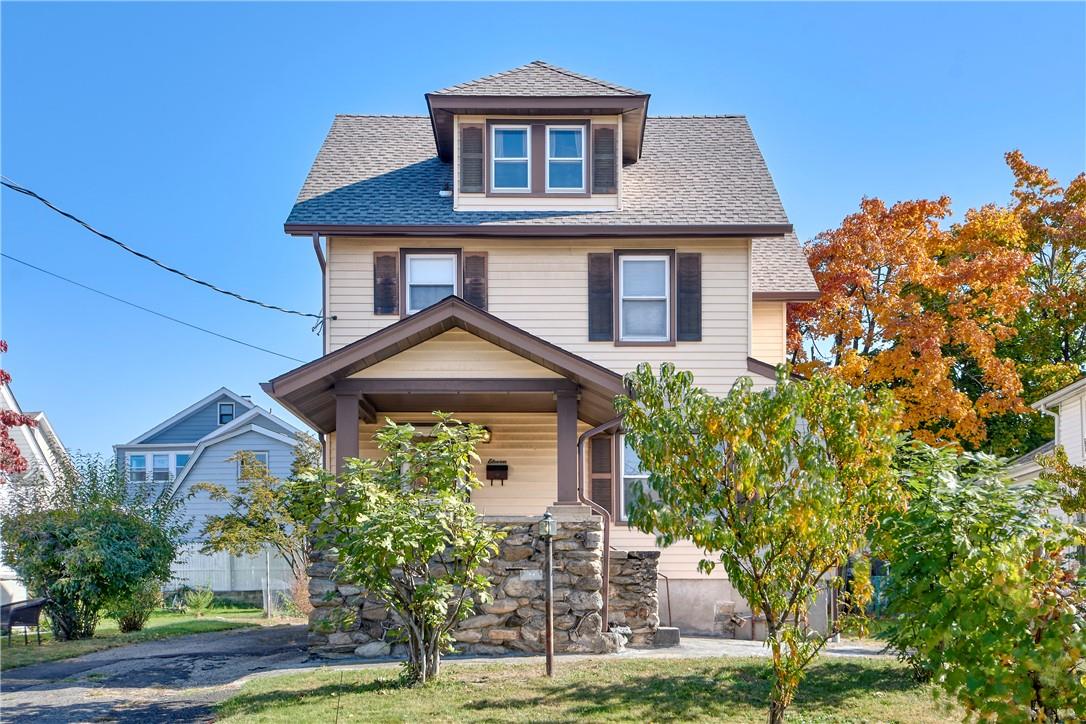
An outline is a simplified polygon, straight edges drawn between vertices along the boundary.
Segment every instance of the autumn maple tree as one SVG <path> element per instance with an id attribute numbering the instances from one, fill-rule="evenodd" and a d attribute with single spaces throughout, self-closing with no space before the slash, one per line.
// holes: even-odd
<path id="1" fill-rule="evenodd" d="M 900 403 L 903 426 L 921 440 L 934 443 L 953 441 L 977 446 L 985 440 L 987 418 L 1024 410 L 1021 382 L 1014 361 L 999 354 L 998 345 L 1015 335 L 1014 321 L 1031 296 L 1022 276 L 1030 262 L 1023 225 L 1013 210 L 989 205 L 966 213 L 962 223 L 946 225 L 952 209 L 949 197 L 932 200 L 902 201 L 889 206 L 878 198 L 864 198 L 859 211 L 846 217 L 837 229 L 821 233 L 807 245 L 806 254 L 822 293 L 817 301 L 792 307 L 790 315 L 790 345 L 794 361 L 808 368 L 823 367 L 855 386 L 890 390 Z"/>
<path id="2" fill-rule="evenodd" d="M 9 428 L 23 425 L 32 427 L 37 424 L 32 417 L 12 410 L 2 409 L 0 413 L 0 475 L 20 474 L 27 471 L 28 463 L 19 450 L 15 442 L 10 435 Z M 9 384 L 12 375 L 0 368 L 0 386 Z M 0 353 L 6 353 L 8 349 L 6 341 L 0 339 Z"/>

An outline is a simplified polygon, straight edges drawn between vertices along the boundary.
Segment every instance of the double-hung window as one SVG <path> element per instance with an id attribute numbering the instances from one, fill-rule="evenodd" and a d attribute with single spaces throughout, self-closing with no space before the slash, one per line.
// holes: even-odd
<path id="1" fill-rule="evenodd" d="M 256 465 L 263 466 L 263 472 L 267 472 L 269 469 L 269 451 L 249 451 L 253 457 L 253 461 Z M 238 465 L 238 479 L 241 480 L 245 479 L 242 463 L 239 460 Z M 254 470 L 253 473 L 258 472 Z"/>
<path id="2" fill-rule="evenodd" d="M 218 425 L 224 425 L 232 421 L 235 415 L 235 408 L 234 403 L 219 403 L 218 408 Z"/>
<path id="3" fill-rule="evenodd" d="M 179 476 L 182 471 L 187 464 L 190 457 L 190 454 L 178 453 L 175 457 L 175 471 L 174 475 L 175 477 Z"/>
<path id="4" fill-rule="evenodd" d="M 620 337 L 621 341 L 644 342 L 667 342 L 670 338 L 670 256 L 630 255 L 619 255 L 619 317 Z"/>
<path id="5" fill-rule="evenodd" d="M 619 509 L 622 521 L 628 519 L 631 502 L 634 497 L 635 486 L 640 485 L 644 495 L 652 497 L 653 493 L 648 486 L 648 474 L 642 470 L 640 461 L 637 454 L 627 441 L 624 434 L 621 438 L 621 476 Z"/>
<path id="6" fill-rule="evenodd" d="M 170 480 L 171 476 L 170 458 L 169 454 L 152 454 L 152 479 L 156 482 L 166 482 Z"/>
<path id="7" fill-rule="evenodd" d="M 530 134 L 528 126 L 516 126 L 492 125 L 490 182 L 491 190 L 495 192 L 522 192 L 526 193 L 530 191 Z"/>
<path id="8" fill-rule="evenodd" d="M 146 455 L 130 455 L 128 461 L 128 474 L 130 482 L 144 482 L 147 478 Z"/>
<path id="9" fill-rule="evenodd" d="M 546 191 L 551 192 L 581 192 L 585 190 L 584 127 L 547 126 L 546 161 Z"/>
<path id="10" fill-rule="evenodd" d="M 406 288 L 407 314 L 413 314 L 447 297 L 458 293 L 457 274 L 457 254 L 407 254 L 405 259 L 406 275 Z"/>

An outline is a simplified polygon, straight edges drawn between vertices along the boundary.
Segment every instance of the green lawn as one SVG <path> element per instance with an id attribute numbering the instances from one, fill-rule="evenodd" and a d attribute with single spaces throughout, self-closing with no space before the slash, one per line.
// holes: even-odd
<path id="1" fill-rule="evenodd" d="M 101 621 L 93 638 L 75 641 L 55 641 L 49 632 L 43 615 L 42 646 L 37 646 L 35 634 L 30 632 L 30 646 L 24 646 L 21 629 L 17 629 L 12 636 L 12 647 L 8 646 L 6 636 L 0 644 L 0 670 L 73 657 L 96 651 L 138 642 L 156 640 L 187 634 L 218 631 L 248 626 L 259 625 L 263 612 L 259 609 L 225 608 L 212 610 L 202 618 L 186 614 L 161 611 L 153 614 L 143 630 L 124 634 L 120 633 L 115 621 L 107 619 Z"/>
<path id="2" fill-rule="evenodd" d="M 603 659 L 575 662 L 558 659 L 558 674 L 552 681 L 543 677 L 542 666 L 511 661 L 481 664 L 447 663 L 442 679 L 419 690 L 398 687 L 395 666 L 351 671 L 322 668 L 306 674 L 255 679 L 244 686 L 239 694 L 219 705 L 219 722 L 290 722 L 294 724 L 339 721 L 466 721 L 504 722 L 593 720 L 598 721 L 698 721 L 765 722 L 765 703 L 769 690 L 765 659 Z M 788 719 L 795 722 L 944 722 L 962 719 L 961 710 L 933 697 L 932 687 L 915 683 L 902 665 L 886 660 L 834 658 L 821 660 L 810 670 Z"/>

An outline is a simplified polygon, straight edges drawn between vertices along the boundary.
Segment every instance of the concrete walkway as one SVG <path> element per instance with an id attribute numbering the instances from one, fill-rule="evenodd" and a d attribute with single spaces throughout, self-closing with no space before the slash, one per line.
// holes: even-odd
<path id="1" fill-rule="evenodd" d="M 72 659 L 13 669 L 0 677 L 0 718 L 5 722 L 69 723 L 74 722 L 200 722 L 212 720 L 214 704 L 233 695 L 244 682 L 257 676 L 285 675 L 328 666 L 350 670 L 390 664 L 391 660 L 306 660 L 304 626 L 279 626 L 202 634 L 115 648 Z M 616 656 L 623 658 L 692 658 L 726 656 L 746 657 L 768 655 L 767 649 L 759 642 L 702 637 L 683 637 L 681 646 L 667 649 L 629 650 Z M 878 656 L 881 648 L 870 642 L 845 642 L 827 647 L 828 656 Z M 447 657 L 450 662 L 476 663 L 493 662 L 493 657 Z M 525 656 L 508 659 L 517 663 L 542 663 L 542 656 Z M 596 658 L 577 654 L 562 658 L 567 661 Z"/>

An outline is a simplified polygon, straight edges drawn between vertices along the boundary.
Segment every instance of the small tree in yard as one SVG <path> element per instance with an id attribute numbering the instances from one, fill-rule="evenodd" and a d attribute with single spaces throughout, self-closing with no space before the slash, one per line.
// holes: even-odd
<path id="1" fill-rule="evenodd" d="M 272 476 L 266 465 L 258 461 L 252 451 L 241 451 L 228 460 L 240 463 L 241 477 L 235 492 L 219 484 L 200 482 L 192 487 L 192 491 L 206 491 L 212 500 L 226 501 L 229 512 L 220 516 L 210 516 L 206 519 L 202 533 L 205 539 L 203 553 L 224 551 L 235 555 L 257 555 L 265 544 L 273 546 L 287 562 L 296 580 L 305 577 L 306 526 L 292 516 L 287 500 L 288 489 L 286 483 Z M 299 434 L 292 469 L 295 472 L 317 468 L 320 460 L 320 445 L 309 435 Z"/>
<path id="2" fill-rule="evenodd" d="M 773 389 L 757 393 L 748 378 L 741 379 L 725 397 L 713 396 L 694 386 L 692 375 L 664 363 L 657 377 L 644 363 L 626 379 L 633 395 L 616 400 L 627 438 L 648 474 L 648 489 L 635 492 L 629 517 L 632 526 L 654 534 L 662 546 L 687 538 L 707 554 L 699 566 L 704 573 L 723 565 L 734 587 L 766 621 L 774 678 L 769 711 L 769 722 L 781 722 L 808 665 L 835 631 L 820 635 L 806 629 L 806 614 L 822 584 L 840 585 L 834 570 L 864 548 L 869 530 L 884 514 L 902 504 L 902 493 L 891 472 L 896 429 L 894 407 L 883 394 L 870 404 L 860 390 L 821 374 L 806 382 L 791 382 L 782 368 Z"/>
<path id="3" fill-rule="evenodd" d="M 480 485 L 472 465 L 479 460 L 473 448 L 486 435 L 483 427 L 459 422 L 446 413 L 433 413 L 437 421 L 428 437 L 419 437 L 414 427 L 390 422 L 375 434 L 376 443 L 385 456 L 382 460 L 350 459 L 347 472 L 338 479 L 316 470 L 298 474 L 292 484 L 294 518 L 311 524 L 316 539 L 338 551 L 335 578 L 367 590 L 368 594 L 385 602 L 398 617 L 401 635 L 408 643 L 406 678 L 411 683 L 424 683 L 440 674 L 440 654 L 451 649 L 453 627 L 473 612 L 473 598 L 489 602 L 489 581 L 479 570 L 497 551 L 501 534 L 478 520 L 469 492 Z"/>
<path id="4" fill-rule="evenodd" d="M 101 457 L 83 457 L 63 460 L 57 472 L 55 485 L 24 486 L 12 491 L 2 515 L 3 560 L 18 572 L 32 593 L 49 599 L 46 610 L 55 638 L 62 640 L 92 637 L 103 609 L 140 593 L 148 581 L 166 580 L 188 524 L 181 517 L 182 499 L 172 500 L 148 482 L 127 482 L 125 472 Z"/>
<path id="5" fill-rule="evenodd" d="M 1075 567 L 1066 556 L 1067 547 L 1083 542 L 1084 530 L 1051 515 L 1065 493 L 1045 477 L 1028 487 L 1012 488 L 999 461 L 989 456 L 965 454 L 918 445 L 902 451 L 902 477 L 913 490 L 909 509 L 887 517 L 875 544 L 891 562 L 888 591 L 890 623 L 882 635 L 922 678 L 931 678 L 978 719 L 1004 721 L 1078 721 L 1086 717 L 1086 592 L 1075 578 Z"/>

